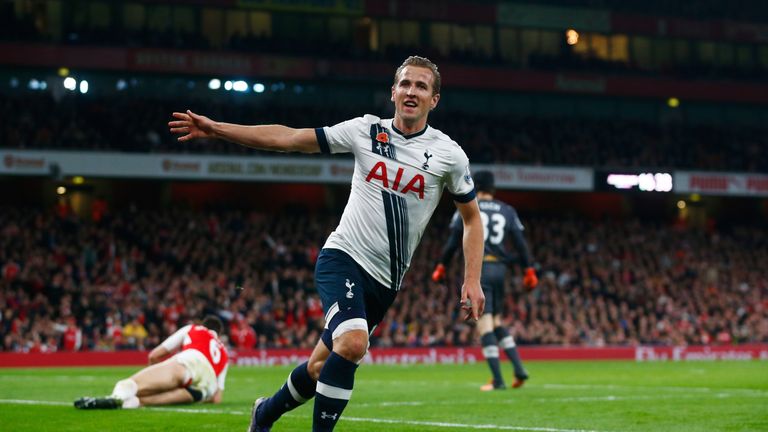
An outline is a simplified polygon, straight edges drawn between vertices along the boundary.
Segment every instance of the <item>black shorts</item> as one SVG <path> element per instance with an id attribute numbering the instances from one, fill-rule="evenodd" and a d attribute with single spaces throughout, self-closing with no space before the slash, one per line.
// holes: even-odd
<path id="1" fill-rule="evenodd" d="M 344 333 L 351 330 L 365 330 L 370 334 L 381 321 L 394 300 L 397 292 L 381 284 L 371 276 L 345 252 L 337 249 L 323 249 L 319 255 L 315 270 L 315 283 L 321 299 L 326 321 L 323 340 L 330 349 L 332 340 Z"/>
<path id="2" fill-rule="evenodd" d="M 483 262 L 482 269 L 481 284 L 485 298 L 485 306 L 484 313 L 489 313 L 495 315 L 503 313 L 505 280 L 507 269 L 506 264 L 495 262 Z"/>

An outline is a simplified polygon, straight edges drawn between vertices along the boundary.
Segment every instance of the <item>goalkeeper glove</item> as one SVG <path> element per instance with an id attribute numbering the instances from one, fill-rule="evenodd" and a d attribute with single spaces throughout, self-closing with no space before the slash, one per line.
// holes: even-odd
<path id="1" fill-rule="evenodd" d="M 446 270 L 444 264 L 440 263 L 436 265 L 434 270 L 432 274 L 432 280 L 435 282 L 439 282 L 443 280 L 444 279 Z"/>
<path id="2" fill-rule="evenodd" d="M 535 288 L 538 283 L 538 278 L 535 271 L 534 267 L 527 267 L 523 279 L 523 284 L 526 288 L 531 289 Z"/>

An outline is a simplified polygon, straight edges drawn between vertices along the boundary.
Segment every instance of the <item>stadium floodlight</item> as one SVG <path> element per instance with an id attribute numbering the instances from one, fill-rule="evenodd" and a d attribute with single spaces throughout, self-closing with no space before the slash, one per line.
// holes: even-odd
<path id="1" fill-rule="evenodd" d="M 32 90 L 39 90 L 40 88 L 40 82 L 36 79 L 32 78 L 28 83 L 28 88 Z"/>
<path id="2" fill-rule="evenodd" d="M 77 82 L 75 78 L 70 77 L 66 77 L 63 81 L 63 85 L 67 90 L 74 91 L 77 87 Z"/>
<path id="3" fill-rule="evenodd" d="M 47 82 L 44 80 L 40 80 L 39 83 L 39 89 L 42 90 L 46 90 L 47 88 Z"/>
<path id="4" fill-rule="evenodd" d="M 227 91 L 231 91 L 233 87 L 233 85 L 232 81 L 229 80 L 224 83 L 224 89 Z"/>
<path id="5" fill-rule="evenodd" d="M 208 84 L 208 88 L 212 90 L 218 90 L 221 86 L 221 82 L 219 79 L 213 78 L 215 79 L 211 79 Z"/>
<path id="6" fill-rule="evenodd" d="M 123 79 L 119 79 L 116 83 L 116 89 L 119 91 L 125 90 L 126 89 L 128 85 L 126 81 Z"/>
<path id="7" fill-rule="evenodd" d="M 245 92 L 249 89 L 248 83 L 242 80 L 238 80 L 233 83 L 232 87 L 234 91 L 241 92 Z"/>
<path id="8" fill-rule="evenodd" d="M 260 83 L 255 83 L 253 86 L 253 91 L 257 93 L 262 93 L 264 92 L 266 88 L 264 84 Z"/>
<path id="9" fill-rule="evenodd" d="M 679 99 L 675 97 L 670 97 L 667 102 L 668 106 L 671 108 L 675 108 L 679 107 L 680 103 Z"/>
<path id="10" fill-rule="evenodd" d="M 79 85 L 79 90 L 81 94 L 86 94 L 89 90 L 89 84 L 87 80 L 82 80 Z"/>
<path id="11" fill-rule="evenodd" d="M 677 207 L 682 210 L 683 209 L 686 207 L 686 202 L 682 200 L 679 200 L 677 203 Z"/>
<path id="12" fill-rule="evenodd" d="M 67 191 L 65 187 L 64 186 L 60 186 L 58 187 L 57 187 L 56 191 L 58 195 L 64 195 L 66 192 Z"/>

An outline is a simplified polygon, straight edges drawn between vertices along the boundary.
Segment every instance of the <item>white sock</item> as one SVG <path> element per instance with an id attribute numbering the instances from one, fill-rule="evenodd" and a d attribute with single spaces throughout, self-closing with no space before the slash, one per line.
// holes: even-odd
<path id="1" fill-rule="evenodd" d="M 122 407 L 124 409 L 134 409 L 139 408 L 140 404 L 140 401 L 138 397 L 134 396 L 130 397 L 130 398 L 123 400 Z"/>
<path id="2" fill-rule="evenodd" d="M 138 385 L 134 380 L 130 379 L 125 379 L 117 382 L 114 388 L 111 396 L 124 401 L 131 398 L 131 397 L 135 397 L 138 391 Z"/>

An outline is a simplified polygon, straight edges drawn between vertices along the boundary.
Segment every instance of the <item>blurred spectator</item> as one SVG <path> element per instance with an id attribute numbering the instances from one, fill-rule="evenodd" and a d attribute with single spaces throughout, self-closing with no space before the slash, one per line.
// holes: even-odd
<path id="1" fill-rule="evenodd" d="M 617 119 L 561 118 L 539 118 L 467 114 L 438 109 L 433 115 L 431 125 L 455 137 L 474 163 L 507 163 L 537 165 L 650 168 L 766 172 L 768 168 L 768 138 L 764 128 L 739 125 L 690 124 L 683 121 L 656 123 Z M 58 103 L 45 94 L 36 94 L 0 99 L 0 115 L 5 121 L 0 124 L 0 146 L 19 149 L 42 149 L 211 154 L 245 154 L 271 157 L 268 153 L 213 140 L 200 140 L 180 145 L 172 135 L 164 133 L 169 114 L 179 103 L 128 97 L 92 98 L 78 100 L 76 104 L 67 96 Z M 283 107 L 269 104 L 245 109 L 236 105 L 205 101 L 204 114 L 238 123 L 276 123 L 304 127 L 335 124 L 341 119 L 361 115 L 352 107 Z M 95 200 L 92 217 L 99 218 L 107 211 L 102 200 Z M 66 201 L 61 201 L 59 211 L 65 219 L 71 212 Z M 42 128 L 50 130 L 50 137 L 40 141 L 38 132 Z M 128 118 L 119 114 L 125 112 L 138 113 Z"/>
<path id="2" fill-rule="evenodd" d="M 336 219 L 322 215 L 291 214 L 269 215 L 228 212 L 117 210 L 99 224 L 86 220 L 62 220 L 51 210 L 0 208 L 0 269 L 15 268 L 0 280 L 0 342 L 4 351 L 48 351 L 76 349 L 79 331 L 83 350 L 108 350 L 154 346 L 194 316 L 212 312 L 230 318 L 230 342 L 237 347 L 311 347 L 323 326 L 323 315 L 312 277 L 316 248 Z M 531 228 L 527 233 L 541 274 L 539 287 L 529 293 L 519 288 L 521 275 L 517 270 L 509 285 L 503 320 L 521 344 L 608 345 L 662 344 L 726 344 L 768 341 L 768 251 L 768 234 L 764 228 L 745 226 L 697 231 L 633 220 L 612 222 L 528 217 Z M 448 273 L 446 284 L 434 284 L 429 277 L 430 267 L 440 249 L 443 228 L 437 224 L 426 232 L 397 300 L 371 338 L 373 346 L 465 346 L 475 343 L 472 328 L 461 320 L 456 305 L 460 268 Z M 211 220 L 219 221 L 212 231 Z"/>
<path id="3" fill-rule="evenodd" d="M 145 349 L 147 348 L 144 343 L 148 335 L 147 331 L 143 325 L 137 317 L 133 317 L 122 329 L 122 337 L 124 342 L 122 343 L 121 348 L 128 349 Z"/>
<path id="4" fill-rule="evenodd" d="M 298 37 L 292 32 L 281 32 L 256 34 L 250 31 L 246 35 L 237 30 L 217 47 L 202 30 L 197 32 L 169 28 L 154 28 L 145 24 L 141 30 L 123 28 L 117 32 L 103 27 L 97 22 L 111 17 L 87 17 L 76 22 L 66 19 L 56 25 L 50 17 L 54 14 L 40 5 L 36 8 L 26 7 L 24 11 L 15 12 L 12 3 L 2 2 L 0 8 L 0 40 L 42 42 L 54 42 L 49 28 L 63 27 L 61 36 L 55 38 L 56 44 L 125 47 L 144 47 L 189 50 L 223 50 L 247 53 L 316 57 L 333 60 L 382 61 L 397 63 L 409 55 L 419 53 L 441 64 L 454 63 L 491 67 L 529 68 L 538 70 L 583 71 L 613 74 L 626 73 L 694 78 L 761 79 L 765 74 L 765 63 L 758 61 L 756 53 L 745 65 L 720 62 L 708 64 L 685 57 L 675 57 L 662 64 L 647 65 L 632 58 L 618 59 L 595 55 L 594 51 L 578 54 L 569 51 L 567 45 L 558 51 L 545 50 L 535 45 L 527 45 L 524 55 L 502 56 L 500 47 L 490 49 L 474 44 L 471 38 L 463 48 L 388 41 L 381 48 L 355 42 L 355 35 L 350 33 L 333 41 L 316 37 Z M 717 0 L 691 2 L 647 1 L 631 1 L 613 2 L 589 0 L 577 1 L 565 1 L 555 2 L 564 8 L 581 6 L 603 10 L 626 11 L 665 18 L 659 21 L 664 22 L 672 16 L 689 17 L 700 20 L 714 20 L 732 19 L 744 21 L 741 25 L 753 26 L 756 21 L 768 19 L 768 13 L 759 0 L 744 0 L 737 2 L 724 2 Z M 711 26 L 711 21 L 686 21 L 687 26 Z M 713 36 L 711 42 L 726 42 Z"/>

